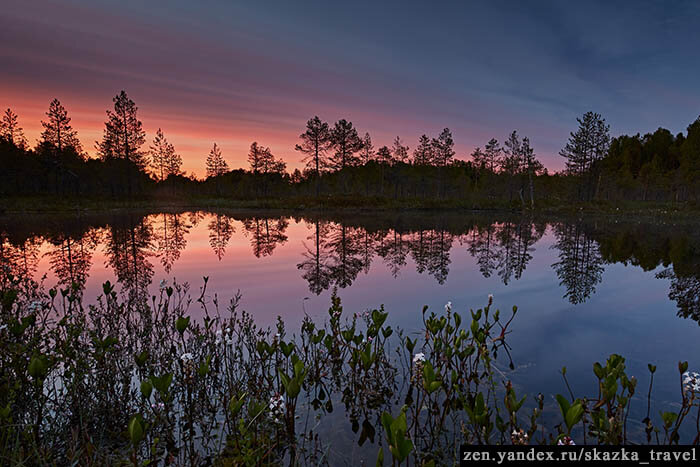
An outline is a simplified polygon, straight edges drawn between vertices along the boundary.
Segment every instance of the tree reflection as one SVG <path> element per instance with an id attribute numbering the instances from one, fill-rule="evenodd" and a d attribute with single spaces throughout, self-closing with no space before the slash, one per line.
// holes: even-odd
<path id="1" fill-rule="evenodd" d="M 327 233 L 328 229 L 328 223 L 323 223 L 316 219 L 313 224 L 314 232 L 306 239 L 312 242 L 311 247 L 305 242 L 303 243 L 305 251 L 301 254 L 305 259 L 300 263 L 297 264 L 297 269 L 302 270 L 302 278 L 308 282 L 310 291 L 315 294 L 318 295 L 330 287 L 332 273 L 328 263 L 330 256 L 325 249 L 323 240 Z"/>
<path id="2" fill-rule="evenodd" d="M 588 233 L 584 224 L 578 223 L 562 223 L 555 225 L 555 234 L 557 241 L 553 247 L 559 251 L 559 261 L 552 265 L 566 291 L 564 295 L 572 304 L 580 304 L 588 299 L 602 279 L 603 267 L 603 261 L 598 244 Z"/>
<path id="3" fill-rule="evenodd" d="M 129 300 L 143 300 L 148 298 L 148 287 L 152 281 L 154 273 L 153 266 L 148 258 L 153 255 L 153 233 L 152 226 L 142 217 L 127 216 L 117 218 L 110 225 L 105 248 L 105 252 L 108 264 L 112 267 L 118 282 L 122 285 L 122 289 L 127 293 Z"/>
<path id="4" fill-rule="evenodd" d="M 208 225 L 209 237 L 209 243 L 216 256 L 219 261 L 223 258 L 227 246 L 235 230 L 229 217 L 225 215 L 216 213 Z"/>
<path id="5" fill-rule="evenodd" d="M 187 242 L 185 237 L 191 228 L 191 224 L 187 223 L 183 215 L 179 214 L 162 213 L 154 220 L 157 226 L 155 233 L 157 247 L 157 251 L 164 269 L 167 274 L 169 274 L 174 264 L 179 258 L 182 251 L 186 248 Z"/>
<path id="6" fill-rule="evenodd" d="M 0 283 L 5 288 L 12 279 L 18 279 L 22 282 L 33 278 L 38 269 L 40 240 L 37 237 L 24 239 L 19 242 L 16 245 L 12 244 L 7 236 L 1 234 L 0 239 Z"/>
<path id="7" fill-rule="evenodd" d="M 250 235 L 254 255 L 258 258 L 271 255 L 277 246 L 285 243 L 288 238 L 285 234 L 288 224 L 288 220 L 282 217 L 273 219 L 267 217 L 261 218 L 257 218 L 247 219 L 243 221 L 243 226 L 246 234 Z"/>
<path id="8" fill-rule="evenodd" d="M 340 224 L 331 224 L 326 235 L 323 243 L 329 254 L 329 266 L 332 284 L 342 288 L 350 286 L 363 268 L 361 241 L 359 230 L 342 223 Z"/>
<path id="9" fill-rule="evenodd" d="M 56 276 L 58 285 L 72 288 L 75 293 L 81 294 L 84 290 L 92 263 L 92 257 L 96 248 L 100 241 L 100 231 L 96 229 L 91 229 L 83 234 L 78 233 L 75 237 L 69 234 L 60 233 L 53 237 L 49 238 L 50 248 L 45 254 L 49 259 L 51 269 Z"/>
<path id="10" fill-rule="evenodd" d="M 398 277 L 400 271 L 406 264 L 406 259 L 409 253 L 409 242 L 404 241 L 403 235 L 395 230 L 391 230 L 388 234 L 383 235 L 376 249 L 378 255 L 383 258 L 391 273 L 394 278 Z"/>

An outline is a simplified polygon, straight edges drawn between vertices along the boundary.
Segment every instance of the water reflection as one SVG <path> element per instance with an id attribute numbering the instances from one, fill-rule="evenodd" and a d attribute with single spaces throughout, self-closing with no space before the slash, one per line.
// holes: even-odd
<path id="1" fill-rule="evenodd" d="M 700 235 L 693 224 L 672 226 L 653 222 L 563 219 L 545 220 L 528 216 L 490 216 L 473 214 L 313 215 L 302 218 L 279 215 L 220 211 L 213 213 L 202 212 L 118 213 L 74 217 L 44 216 L 0 219 L 0 281 L 7 282 L 12 276 L 37 278 L 48 272 L 52 273 L 58 286 L 83 291 L 99 254 L 129 299 L 147 299 L 154 276 L 154 264 L 159 262 L 166 274 L 175 270 L 193 232 L 201 232 L 210 250 L 220 262 L 230 249 L 245 247 L 256 258 L 273 257 L 282 245 L 292 244 L 294 255 L 289 262 L 291 271 L 295 267 L 312 294 L 318 295 L 334 288 L 347 288 L 377 265 L 399 281 L 403 270 L 410 268 L 439 285 L 447 283 L 454 254 L 466 253 L 473 259 L 474 267 L 484 278 L 497 277 L 505 286 L 521 279 L 540 249 L 553 249 L 557 256 L 551 267 L 558 278 L 563 297 L 573 304 L 585 303 L 601 284 L 606 266 L 618 263 L 656 272 L 655 278 L 669 282 L 669 298 L 677 304 L 678 316 L 700 321 Z M 298 228 L 307 232 L 299 236 Z"/>

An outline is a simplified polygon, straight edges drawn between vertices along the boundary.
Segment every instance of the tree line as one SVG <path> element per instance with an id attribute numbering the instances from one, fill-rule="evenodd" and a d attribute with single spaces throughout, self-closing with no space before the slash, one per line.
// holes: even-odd
<path id="1" fill-rule="evenodd" d="M 699 194 L 694 182 L 696 174 L 700 173 L 700 117 L 688 127 L 687 133 L 674 136 L 662 127 L 652 134 L 610 137 L 610 128 L 601 115 L 589 111 L 577 120 L 578 126 L 559 153 L 566 159 L 566 170 L 551 175 L 539 160 L 528 137 L 514 130 L 501 142 L 495 138 L 476 148 L 467 160 L 457 159 L 452 131 L 447 127 L 436 136 L 420 135 L 413 151 L 398 135 L 390 146 L 376 147 L 368 131 L 362 137 L 352 122 L 341 118 L 332 125 L 316 116 L 308 120 L 294 148 L 305 167 L 289 172 L 285 161 L 257 141 L 251 142 L 247 158 L 249 169 L 231 169 L 220 147 L 215 142 L 205 160 L 206 178 L 201 180 L 182 171 L 182 158 L 159 127 L 152 141 L 148 142 L 135 102 L 122 90 L 107 111 L 102 140 L 95 142 L 96 157 L 89 157 L 79 139 L 66 109 L 57 98 L 50 102 L 40 140 L 31 148 L 15 113 L 8 107 L 0 121 L 0 162 L 3 167 L 1 196 L 48 195 L 122 198 L 167 197 L 213 197 L 248 200 L 296 198 L 314 200 L 329 199 L 368 204 L 385 200 L 413 200 L 434 206 L 453 201 L 476 207 L 509 206 L 534 209 L 536 202 L 547 205 L 571 201 L 617 200 L 696 201 Z"/>

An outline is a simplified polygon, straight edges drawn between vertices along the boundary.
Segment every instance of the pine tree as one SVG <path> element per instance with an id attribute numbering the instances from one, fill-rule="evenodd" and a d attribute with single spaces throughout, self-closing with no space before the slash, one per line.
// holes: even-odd
<path id="1" fill-rule="evenodd" d="M 362 149 L 362 141 L 359 137 L 357 131 L 349 121 L 342 119 L 335 123 L 334 127 L 331 131 L 330 136 L 330 141 L 335 152 L 331 157 L 329 162 L 332 169 L 337 170 L 341 170 L 346 167 L 355 166 L 359 162 L 355 154 Z"/>
<path id="2" fill-rule="evenodd" d="M 365 133 L 364 138 L 363 136 L 362 142 L 363 146 L 359 154 L 360 162 L 363 165 L 367 164 L 375 157 L 374 148 L 371 137 L 369 133 Z"/>
<path id="3" fill-rule="evenodd" d="M 206 160 L 206 171 L 207 177 L 217 177 L 222 175 L 228 172 L 229 170 L 227 162 L 226 162 L 223 157 L 220 149 L 215 142 Z"/>
<path id="4" fill-rule="evenodd" d="M 423 134 L 419 139 L 418 145 L 414 151 L 413 155 L 414 155 L 413 163 L 420 166 L 431 165 L 433 161 L 433 147 L 430 139 L 427 135 Z"/>
<path id="5" fill-rule="evenodd" d="M 493 137 L 485 146 L 484 151 L 485 159 L 484 159 L 486 166 L 491 172 L 495 173 L 500 164 L 502 154 L 502 150 L 498 141 Z"/>
<path id="6" fill-rule="evenodd" d="M 144 155 L 140 148 L 145 142 L 145 132 L 142 127 L 142 123 L 137 117 L 137 107 L 123 89 L 118 95 L 113 98 L 114 110 L 107 110 L 107 117 L 102 141 L 97 144 L 98 152 L 103 159 L 121 159 L 133 164 L 140 169 L 144 169 L 146 165 Z"/>
<path id="7" fill-rule="evenodd" d="M 150 148 L 150 163 L 153 173 L 158 181 L 163 181 L 171 175 L 181 175 L 182 157 L 176 153 L 173 145 L 167 141 L 161 129 L 159 128 L 153 141 L 153 144 Z"/>
<path id="8" fill-rule="evenodd" d="M 532 209 L 534 209 L 534 177 L 538 172 L 542 170 L 543 166 L 539 160 L 538 161 L 534 153 L 534 149 L 532 148 L 528 137 L 524 137 L 522 140 L 521 149 L 523 168 L 527 176 L 529 186 L 530 204 Z"/>
<path id="9" fill-rule="evenodd" d="M 432 141 L 434 164 L 439 167 L 443 167 L 450 164 L 455 154 L 454 147 L 454 143 L 451 132 L 449 128 L 445 128 L 438 137 L 433 139 Z"/>
<path id="10" fill-rule="evenodd" d="M 391 165 L 394 161 L 390 149 L 386 146 L 382 146 L 377 150 L 376 157 L 377 162 L 381 164 L 387 165 Z"/>
<path id="11" fill-rule="evenodd" d="M 262 168 L 266 163 L 265 158 L 271 155 L 268 148 L 267 152 L 264 147 L 261 146 L 256 142 L 251 143 L 248 155 L 248 161 L 250 165 L 251 172 L 254 174 L 258 174 L 263 172 Z"/>
<path id="12" fill-rule="evenodd" d="M 393 142 L 392 153 L 395 162 L 408 163 L 409 154 L 408 156 L 409 147 L 403 145 L 401 139 L 397 135 Z"/>
<path id="13" fill-rule="evenodd" d="M 505 174 L 508 178 L 509 201 L 512 201 L 516 176 L 521 172 L 522 164 L 522 151 L 520 139 L 515 129 L 504 143 L 503 155 L 500 161 L 500 166 L 501 172 Z M 522 200 L 522 191 L 520 194 Z"/>
<path id="14" fill-rule="evenodd" d="M 48 121 L 40 121 L 44 129 L 41 135 L 42 141 L 47 144 L 56 149 L 59 153 L 66 149 L 72 148 L 78 154 L 82 153 L 82 146 L 77 136 L 77 132 L 70 126 L 71 119 L 68 115 L 66 110 L 59 100 L 54 98 L 51 102 L 47 113 Z"/>
<path id="15" fill-rule="evenodd" d="M 8 107 L 0 120 L 0 139 L 7 141 L 21 149 L 25 149 L 28 145 L 26 137 L 24 136 L 23 129 L 18 125 L 18 116 Z"/>
<path id="16" fill-rule="evenodd" d="M 474 167 L 480 170 L 482 170 L 487 167 L 486 153 L 481 150 L 481 147 L 477 146 L 474 150 L 471 155 Z"/>
<path id="17" fill-rule="evenodd" d="M 597 177 L 594 172 L 598 167 L 598 162 L 607 155 L 610 145 L 609 127 L 601 115 L 589 111 L 584 114 L 582 118 L 576 118 L 579 126 L 576 132 L 572 132 L 566 145 L 560 152 L 560 156 L 567 158 L 566 167 L 568 173 L 582 178 L 579 187 L 579 198 L 584 199 L 591 199 L 596 191 L 594 187 Z"/>
<path id="18" fill-rule="evenodd" d="M 320 193 L 320 177 L 321 171 L 325 169 L 327 165 L 326 153 L 330 144 L 330 132 L 328 123 L 321 121 L 317 115 L 315 117 L 307 121 L 306 131 L 299 136 L 303 143 L 295 145 L 295 150 L 301 152 L 306 155 L 301 161 L 306 163 L 307 167 L 313 170 L 316 176 L 316 191 L 317 197 Z"/>

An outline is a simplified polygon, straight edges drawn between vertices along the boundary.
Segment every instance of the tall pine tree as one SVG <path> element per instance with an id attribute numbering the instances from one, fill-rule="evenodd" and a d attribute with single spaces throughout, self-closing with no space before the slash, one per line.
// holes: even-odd
<path id="1" fill-rule="evenodd" d="M 48 145 L 60 153 L 65 150 L 72 149 L 78 154 L 82 153 L 82 146 L 77 136 L 77 131 L 74 130 L 70 123 L 72 118 L 68 117 L 67 111 L 58 99 L 54 98 L 51 102 L 47 113 L 48 121 L 40 121 L 44 129 L 41 135 L 42 142 Z"/>

